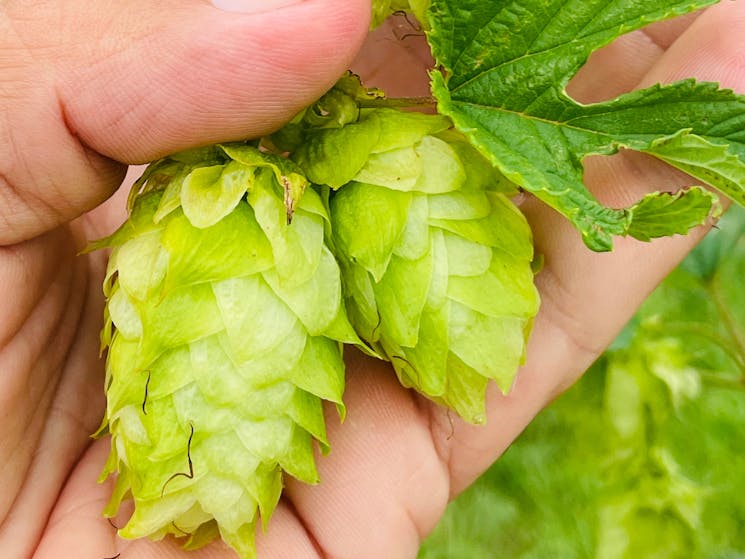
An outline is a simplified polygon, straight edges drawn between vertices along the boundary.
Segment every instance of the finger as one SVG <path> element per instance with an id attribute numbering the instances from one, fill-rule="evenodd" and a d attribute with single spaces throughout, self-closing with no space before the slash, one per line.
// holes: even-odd
<path id="1" fill-rule="evenodd" d="M 207 143 L 257 136 L 275 128 L 326 90 L 344 72 L 366 34 L 370 1 L 303 0 L 270 10 L 267 3 L 256 3 L 263 11 L 248 13 L 225 12 L 202 0 L 154 2 L 147 0 L 97 3 L 95 11 L 85 1 L 63 3 L 48 1 L 29 11 L 23 3 L 6 3 L 0 11 L 0 66 L 5 80 L 0 95 L 0 131 L 8 140 L 0 149 L 0 244 L 16 243 L 69 220 L 100 203 L 121 183 L 124 167 L 118 163 L 143 162 L 177 150 Z"/>
<path id="2" fill-rule="evenodd" d="M 583 244 L 578 234 L 566 220 L 542 204 L 532 201 L 524 207 L 534 228 L 537 250 L 546 256 L 545 268 L 536 278 L 544 301 L 529 345 L 527 362 L 519 374 L 512 392 L 506 397 L 492 391 L 489 400 L 489 424 L 484 428 L 458 424 L 454 432 L 443 412 L 438 413 L 436 438 L 452 474 L 452 488 L 456 493 L 464 488 L 502 452 L 539 410 L 577 378 L 612 340 L 646 296 L 687 253 L 705 232 L 698 230 L 685 237 L 665 238 L 647 244 L 629 239 L 616 239 L 615 252 L 607 254 L 591 253 Z M 733 2 L 720 4 L 701 15 L 667 51 L 641 80 L 642 84 L 664 79 L 676 79 L 693 75 L 722 81 L 724 86 L 745 92 L 745 64 L 740 55 L 745 34 L 745 3 Z M 586 177 L 589 187 L 607 203 L 619 206 L 652 190 L 684 186 L 679 173 L 647 158 L 632 156 L 591 161 Z M 713 55 L 704 54 L 702 45 L 715 50 Z M 714 63 L 711 56 L 722 59 Z"/>

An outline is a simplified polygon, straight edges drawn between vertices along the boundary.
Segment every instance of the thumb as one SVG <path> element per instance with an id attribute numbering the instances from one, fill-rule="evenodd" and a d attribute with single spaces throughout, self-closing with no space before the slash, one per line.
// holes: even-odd
<path id="1" fill-rule="evenodd" d="M 61 95 L 69 126 L 91 147 L 104 155 L 129 162 L 141 162 L 194 144 L 249 137 L 269 132 L 329 88 L 348 66 L 366 34 L 370 1 L 302 0 L 216 0 L 213 6 L 203 0 L 156 2 L 140 0 L 121 7 L 110 1 L 112 14 L 99 15 L 87 26 L 98 31 L 98 51 L 88 65 L 68 65 L 63 70 Z M 132 21 L 132 4 L 141 4 L 136 21 Z M 111 17 L 121 18 L 122 23 L 113 22 Z"/>
<path id="2" fill-rule="evenodd" d="M 15 243 L 39 234 L 84 213 L 108 197 L 120 183 L 125 164 L 144 162 L 174 151 L 208 143 L 257 136 L 273 130 L 328 89 L 347 68 L 367 33 L 370 0 L 233 0 L 101 1 L 93 8 L 84 0 L 55 0 L 21 13 L 15 2 L 0 12 L 0 53 L 0 70 L 8 79 L 0 93 L 0 114 L 10 116 L 0 121 L 0 132 L 11 141 L 0 148 L 0 200 L 0 244 Z"/>

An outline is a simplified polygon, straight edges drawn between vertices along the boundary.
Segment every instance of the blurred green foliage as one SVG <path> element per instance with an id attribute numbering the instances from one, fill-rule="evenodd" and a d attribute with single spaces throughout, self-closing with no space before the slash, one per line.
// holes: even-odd
<path id="1" fill-rule="evenodd" d="M 614 344 L 574 387 L 541 414 L 508 451 L 476 484 L 451 504 L 444 519 L 423 546 L 419 559 L 745 559 L 745 210 L 733 209 L 676 271 L 650 297 Z"/>

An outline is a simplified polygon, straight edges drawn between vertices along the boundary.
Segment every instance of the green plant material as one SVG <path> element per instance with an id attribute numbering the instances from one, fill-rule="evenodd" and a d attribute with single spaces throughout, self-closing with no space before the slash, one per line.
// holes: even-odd
<path id="1" fill-rule="evenodd" d="M 538 306 L 538 296 L 533 284 L 531 232 L 523 216 L 505 195 L 515 192 L 514 185 L 499 175 L 460 135 L 448 130 L 451 121 L 444 117 L 382 109 L 362 110 L 359 121 L 340 128 L 311 131 L 293 157 L 311 181 L 339 190 L 330 194 L 332 245 L 341 264 L 351 321 L 362 338 L 378 353 L 391 361 L 402 383 L 451 408 L 467 420 L 476 423 L 485 421 L 484 394 L 490 378 L 506 393 L 524 356 L 526 338 Z"/>
<path id="2" fill-rule="evenodd" d="M 721 217 L 722 209 L 717 199 L 708 191 L 698 188 L 683 190 L 673 194 L 667 193 L 655 193 L 647 195 L 637 204 L 627 210 L 628 218 L 627 234 L 639 240 L 646 241 L 656 238 L 677 234 L 685 235 L 691 228 L 702 224 L 700 217 L 707 214 L 714 219 Z"/>
<path id="3" fill-rule="evenodd" d="M 371 104 L 385 100 L 385 93 L 378 89 L 363 87 L 358 76 L 349 71 L 337 81 L 334 87 L 314 103 L 296 115 L 290 122 L 267 138 L 261 141 L 273 150 L 283 152 L 294 152 L 303 146 L 308 132 L 312 130 L 340 128 L 348 124 L 357 122 L 360 116 L 360 105 Z M 339 164 L 343 164 L 347 155 L 341 150 L 337 155 Z"/>
<path id="4" fill-rule="evenodd" d="M 745 459 L 741 451 L 745 442 L 745 299 L 739 286 L 745 270 L 745 211 L 736 207 L 647 301 L 619 339 L 574 388 L 543 412 L 498 463 L 454 504 L 422 550 L 420 559 L 536 559 L 544 557 L 622 559 L 653 557 L 671 559 L 745 558 L 745 507 L 741 501 L 745 490 Z"/>
<path id="5" fill-rule="evenodd" d="M 611 250 L 613 235 L 632 235 L 643 240 L 681 232 L 706 220 L 714 202 L 696 188 L 677 198 L 674 211 L 661 206 L 659 215 L 646 211 L 656 204 L 647 199 L 644 219 L 634 222 L 637 209 L 613 209 L 601 205 L 584 186 L 582 160 L 589 155 L 611 155 L 621 149 L 641 151 L 657 157 L 718 189 L 738 203 L 745 203 L 745 98 L 711 84 L 687 80 L 635 91 L 603 103 L 580 105 L 566 95 L 565 86 L 593 51 L 623 34 L 653 22 L 711 5 L 716 0 L 647 0 L 615 2 L 611 5 L 601 0 L 532 0 L 519 4 L 503 1 L 433 0 L 429 15 L 429 37 L 440 71 L 433 71 L 433 90 L 441 113 L 450 116 L 459 130 L 507 177 L 569 218 L 581 233 L 586 244 L 595 251 Z"/>
<path id="6" fill-rule="evenodd" d="M 106 280 L 106 325 L 102 333 L 102 346 L 108 350 L 106 387 L 108 402 L 102 430 L 112 435 L 111 453 L 101 479 L 118 473 L 114 493 L 105 513 L 114 517 L 123 499 L 132 496 L 135 514 L 119 532 L 125 538 L 176 536 L 187 537 L 185 548 L 199 547 L 220 535 L 244 559 L 255 557 L 253 538 L 259 515 L 266 525 L 280 497 L 283 472 L 310 484 L 318 481 L 312 441 L 329 450 L 321 401 L 334 402 L 343 416 L 344 368 L 340 343 L 357 343 L 343 307 L 339 267 L 323 241 L 328 219 L 324 205 L 290 161 L 266 154 L 246 144 L 229 144 L 206 151 L 186 152 L 154 163 L 133 190 L 131 217 L 116 233 L 96 245 L 113 247 Z"/>
<path id="7" fill-rule="evenodd" d="M 414 14 L 421 23 L 426 22 L 426 12 L 430 4 L 430 0 L 374 0 L 372 6 L 372 13 L 371 28 L 377 27 L 391 15 L 397 12 L 409 12 Z"/>

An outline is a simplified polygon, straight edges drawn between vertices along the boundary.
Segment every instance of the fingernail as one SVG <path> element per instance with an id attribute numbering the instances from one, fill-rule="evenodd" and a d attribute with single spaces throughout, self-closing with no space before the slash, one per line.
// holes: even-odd
<path id="1" fill-rule="evenodd" d="M 247 13 L 254 13 L 265 12 L 298 3 L 303 0 L 210 0 L 215 7 L 225 11 Z"/>

